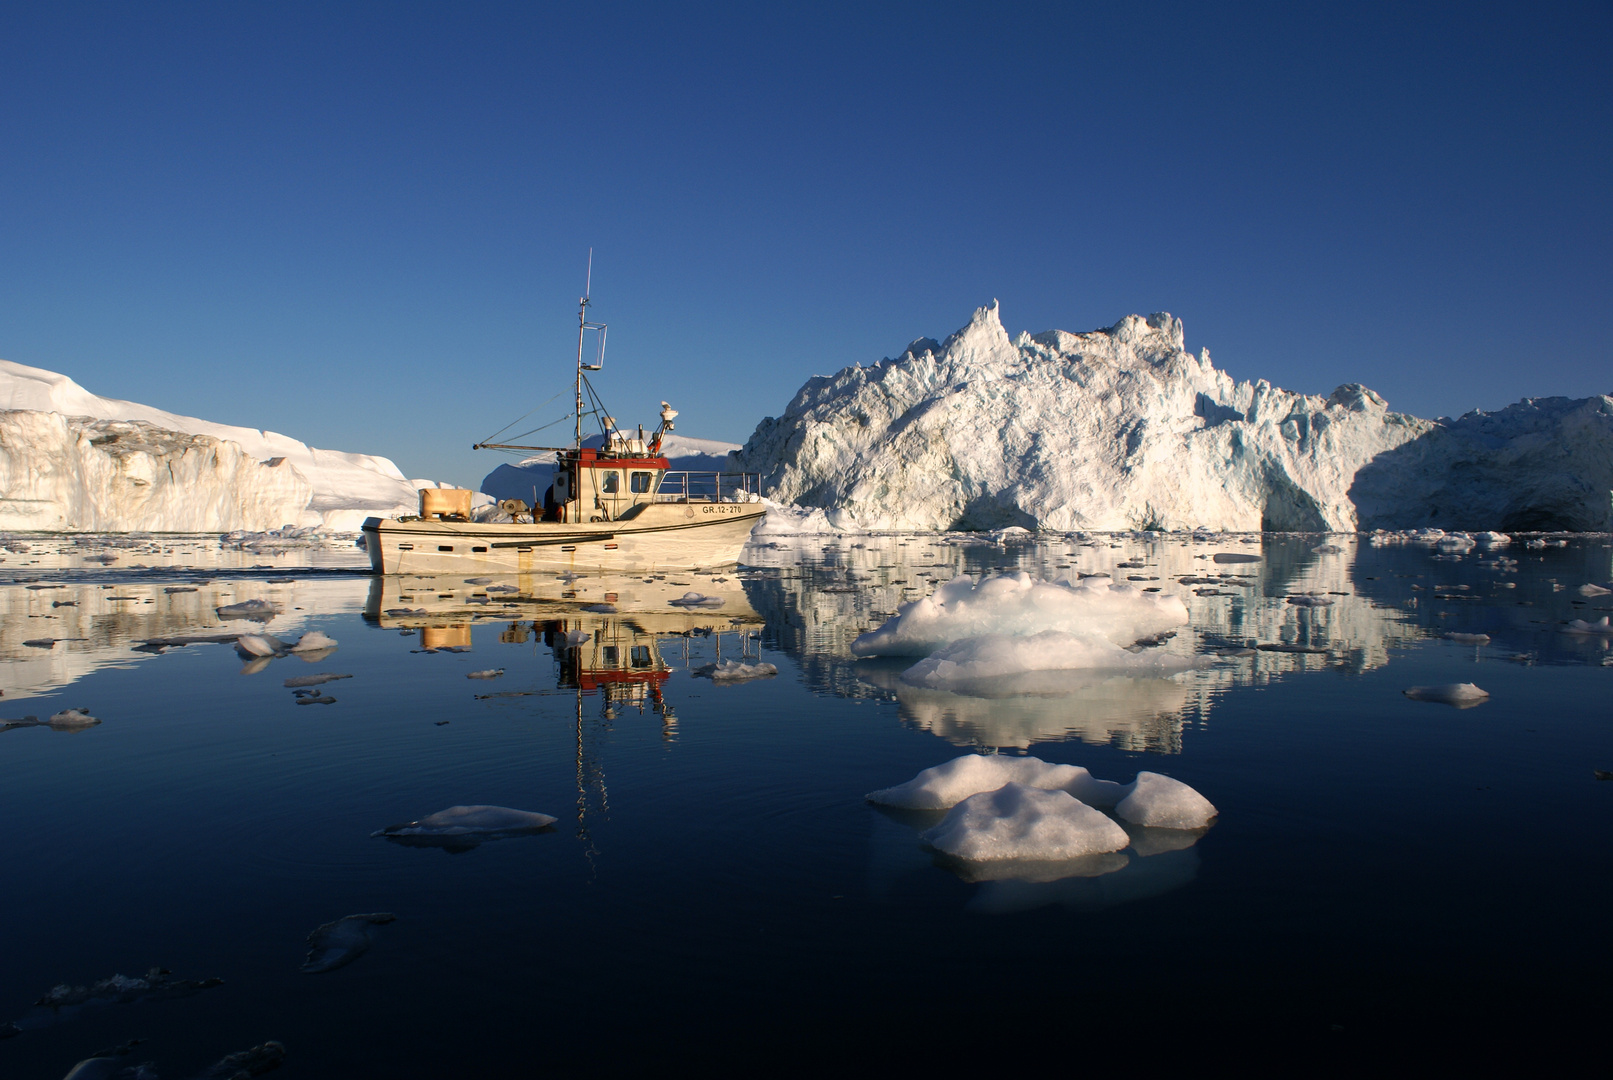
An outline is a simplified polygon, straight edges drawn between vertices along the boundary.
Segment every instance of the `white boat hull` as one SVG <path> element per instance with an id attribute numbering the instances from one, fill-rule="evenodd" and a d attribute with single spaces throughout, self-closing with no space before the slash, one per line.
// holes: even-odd
<path id="1" fill-rule="evenodd" d="M 362 529 L 373 570 L 386 574 L 431 574 L 476 571 L 515 573 L 553 571 L 638 573 L 661 570 L 690 570 L 734 565 L 752 530 L 766 512 L 763 503 L 708 503 L 659 503 L 646 506 L 630 520 L 581 523 L 498 524 L 421 519 L 366 519 Z"/>

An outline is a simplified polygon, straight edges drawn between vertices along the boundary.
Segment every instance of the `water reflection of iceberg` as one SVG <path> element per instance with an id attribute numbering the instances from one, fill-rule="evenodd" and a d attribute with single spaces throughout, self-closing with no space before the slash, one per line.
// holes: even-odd
<path id="1" fill-rule="evenodd" d="M 1027 748 L 1035 743 L 1076 738 L 1092 744 L 1111 744 L 1124 749 L 1166 753 L 1180 753 L 1184 723 L 1207 709 L 1212 686 L 1201 672 L 1186 672 L 1170 677 L 1149 677 L 1090 670 L 1050 671 L 974 684 L 969 695 L 913 686 L 901 680 L 899 671 L 889 666 L 858 665 L 858 677 L 895 693 L 902 720 L 962 747 Z"/>
<path id="2" fill-rule="evenodd" d="M 1055 880 L 1013 879 L 985 881 L 965 905 L 967 911 L 986 914 L 1008 914 L 1054 905 L 1081 911 L 1097 910 L 1164 894 L 1187 884 L 1196 878 L 1201 859 L 1194 848 L 1182 849 L 1133 858 L 1115 872 L 1092 876 L 1068 876 Z"/>

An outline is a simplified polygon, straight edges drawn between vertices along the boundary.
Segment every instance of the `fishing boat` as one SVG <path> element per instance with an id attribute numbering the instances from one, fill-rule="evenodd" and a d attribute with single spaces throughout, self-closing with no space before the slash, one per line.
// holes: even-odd
<path id="1" fill-rule="evenodd" d="M 553 481 L 536 506 L 517 499 L 502 500 L 489 514 L 473 512 L 473 491 L 458 489 L 421 489 L 418 515 L 367 519 L 361 528 L 373 571 L 384 574 L 430 574 L 463 572 L 611 572 L 644 573 L 718 568 L 736 563 L 749 534 L 765 513 L 757 473 L 673 471 L 662 451 L 663 438 L 673 430 L 677 411 L 663 401 L 659 425 L 647 438 L 641 425 L 635 434 L 618 430 L 586 375 L 603 368 L 606 324 L 589 321 L 590 287 L 580 300 L 574 397 L 574 438 L 570 447 L 535 446 L 483 441 L 472 448 L 554 455 Z M 584 446 L 583 417 L 594 417 L 601 430 L 597 446 Z M 599 348 L 591 363 L 584 360 L 584 348 L 592 333 Z"/>

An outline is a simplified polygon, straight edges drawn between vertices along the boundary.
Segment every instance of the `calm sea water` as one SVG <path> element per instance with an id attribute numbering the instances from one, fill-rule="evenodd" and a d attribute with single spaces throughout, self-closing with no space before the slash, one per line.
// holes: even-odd
<path id="1" fill-rule="evenodd" d="M 136 540 L 120 548 L 33 539 L 0 551 L 0 717 L 12 720 L 83 706 L 102 723 L 77 732 L 25 726 L 0 733 L 0 911 L 7 913 L 0 1014 L 24 1030 L 0 1041 L 0 1076 L 57 1078 L 98 1049 L 144 1038 L 130 1057 L 173 1079 L 271 1038 L 287 1046 L 284 1077 L 428 1077 L 608 1073 L 678 1061 L 722 1071 L 916 1065 L 1150 1065 L 1214 1057 L 1310 1072 L 1401 1064 L 1548 1060 L 1598 1043 L 1605 1009 L 1613 869 L 1613 757 L 1613 637 L 1565 633 L 1567 620 L 1601 618 L 1613 598 L 1578 591 L 1613 578 L 1607 537 L 1453 558 L 1421 546 L 1372 547 L 1352 537 L 1034 539 L 916 536 L 792 541 L 752 548 L 737 571 L 661 579 L 372 579 L 355 551 L 220 550 L 217 538 Z M 941 580 L 1022 569 L 1043 577 L 1098 572 L 1183 594 L 1194 619 L 1160 649 L 1212 656 L 1211 666 L 1167 679 L 1080 677 L 966 697 L 906 687 L 900 662 L 854 660 L 848 642 Z M 968 750 L 1032 754 L 1126 782 L 1141 768 L 1175 775 L 1213 800 L 1221 816 L 1203 836 L 1138 833 L 1111 873 L 1049 880 L 976 880 L 936 862 L 917 838 L 927 819 L 878 811 L 861 797 Z M 407 846 L 371 833 L 458 804 L 498 804 L 557 816 L 551 831 L 453 847 Z M 190 995 L 50 1013 L 32 1006 L 47 990 L 154 968 L 223 984 Z M 352 964 L 322 975 L 300 973 L 310 930 L 345 915 L 395 913 Z M 228 644 L 160 644 L 245 628 L 292 638 L 318 629 L 339 642 L 333 654 L 245 663 Z M 1406 698 L 1408 686 L 1461 682 L 1489 691 L 1487 702 L 1465 710 Z M 778 676 L 728 685 L 696 673 L 719 659 L 775 664 Z M 217 607 L 258 598 L 280 607 L 268 624 L 221 621 Z M 334 702 L 299 705 L 286 679 L 322 672 L 352 676 L 317 687 Z M 669 604 L 689 590 L 722 599 L 721 607 Z M 1259 554 L 1258 562 L 1215 563 L 1215 553 Z M 1334 601 L 1308 608 L 1287 601 L 1302 592 Z"/>

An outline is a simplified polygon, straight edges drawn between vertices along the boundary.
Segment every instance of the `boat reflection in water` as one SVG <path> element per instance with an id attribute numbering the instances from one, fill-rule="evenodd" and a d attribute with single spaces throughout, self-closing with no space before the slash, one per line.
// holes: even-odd
<path id="1" fill-rule="evenodd" d="M 726 638 L 735 654 L 747 657 L 763 621 L 750 605 L 737 578 L 719 575 L 672 575 L 676 578 L 514 574 L 475 578 L 389 575 L 373 577 L 364 613 L 366 620 L 381 627 L 417 631 L 422 649 L 468 652 L 473 646 L 472 629 L 477 622 L 505 623 L 497 638 L 503 644 L 540 646 L 551 654 L 556 670 L 554 689 L 495 691 L 477 695 L 478 700 L 564 695 L 574 699 L 576 792 L 576 833 L 590 859 L 596 854 L 589 828 L 589 815 L 609 813 L 609 797 L 603 764 L 589 736 L 605 733 L 626 709 L 658 716 L 665 741 L 676 739 L 679 719 L 662 691 L 674 668 L 668 654 L 687 662 L 691 638 L 710 638 L 720 657 Z"/>

